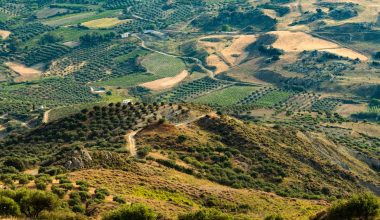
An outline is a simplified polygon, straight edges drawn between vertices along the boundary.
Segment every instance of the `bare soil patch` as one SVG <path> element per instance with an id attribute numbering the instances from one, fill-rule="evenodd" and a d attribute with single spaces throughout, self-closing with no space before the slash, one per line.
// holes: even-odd
<path id="1" fill-rule="evenodd" d="M 71 48 L 72 48 L 76 47 L 80 45 L 80 42 L 74 41 L 66 41 L 68 42 L 64 42 L 63 45 L 67 46 Z"/>
<path id="2" fill-rule="evenodd" d="M 18 82 L 21 82 L 33 80 L 37 79 L 41 76 L 42 72 L 39 68 L 42 66 L 40 66 L 28 67 L 22 64 L 13 62 L 6 62 L 5 64 L 12 70 L 20 75 L 16 78 L 17 83 Z"/>
<path id="3" fill-rule="evenodd" d="M 6 39 L 10 36 L 11 32 L 9 31 L 4 30 L 0 30 L 0 36 L 4 41 Z"/>
<path id="4" fill-rule="evenodd" d="M 168 77 L 145 83 L 139 85 L 155 91 L 167 89 L 171 88 L 185 79 L 188 75 L 188 71 L 186 70 L 184 70 L 176 76 L 174 77 Z"/>

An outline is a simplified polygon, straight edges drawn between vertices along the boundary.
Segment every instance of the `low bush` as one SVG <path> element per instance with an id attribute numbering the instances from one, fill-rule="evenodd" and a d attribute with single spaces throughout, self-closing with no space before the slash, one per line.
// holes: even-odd
<path id="1" fill-rule="evenodd" d="M 156 220 L 158 216 L 152 209 L 146 206 L 139 204 L 134 204 L 130 205 L 123 205 L 116 209 L 116 210 L 112 211 L 106 215 L 103 219 L 104 220 L 120 220 L 129 219 L 133 220 L 134 219 L 139 220 L 137 219 L 152 220 Z"/>

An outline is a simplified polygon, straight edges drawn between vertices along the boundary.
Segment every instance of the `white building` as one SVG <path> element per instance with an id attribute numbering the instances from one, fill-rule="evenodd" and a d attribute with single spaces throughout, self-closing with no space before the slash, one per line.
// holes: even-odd
<path id="1" fill-rule="evenodd" d="M 127 38 L 130 36 L 130 33 L 128 32 L 121 34 L 121 38 L 124 38 L 122 39 Z"/>
<path id="2" fill-rule="evenodd" d="M 127 104 L 132 102 L 132 100 L 130 99 L 126 99 L 122 101 L 122 104 L 126 105 Z"/>

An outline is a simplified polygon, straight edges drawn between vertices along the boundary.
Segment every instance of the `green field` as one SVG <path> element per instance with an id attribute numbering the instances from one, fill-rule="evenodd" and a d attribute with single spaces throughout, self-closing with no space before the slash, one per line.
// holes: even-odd
<path id="1" fill-rule="evenodd" d="M 142 62 L 142 64 L 148 71 L 149 72 L 161 78 L 167 77 L 171 77 L 175 76 L 181 72 L 182 71 L 186 69 L 186 65 L 185 64 L 181 59 L 173 57 L 163 55 L 161 54 L 155 53 L 150 55 L 146 56 Z"/>
<path id="2" fill-rule="evenodd" d="M 116 63 L 121 63 L 126 61 L 137 56 L 144 56 L 148 54 L 149 52 L 149 51 L 139 48 L 136 49 L 129 53 L 121 56 L 116 57 L 114 60 Z"/>
<path id="3" fill-rule="evenodd" d="M 289 92 L 283 91 L 273 91 L 264 95 L 255 102 L 254 105 L 258 107 L 265 108 L 273 107 L 273 106 L 282 102 L 288 99 L 291 95 Z"/>
<path id="4" fill-rule="evenodd" d="M 96 83 L 93 85 L 102 86 L 111 86 L 125 88 L 131 87 L 143 83 L 156 80 L 157 79 L 159 79 L 159 77 L 155 76 L 156 75 L 141 73 L 143 74 L 133 74 L 117 78 L 115 78 L 105 81 Z"/>
<path id="5" fill-rule="evenodd" d="M 206 104 L 224 106 L 230 106 L 236 103 L 241 99 L 247 96 L 253 92 L 254 91 L 258 89 L 258 87 L 248 86 L 232 86 L 227 88 L 217 91 L 211 93 L 193 100 L 193 102 L 201 104 Z"/>
<path id="6" fill-rule="evenodd" d="M 120 10 L 111 10 L 99 13 L 92 12 L 88 12 L 76 14 L 72 14 L 53 18 L 45 20 L 43 23 L 46 25 L 52 26 L 71 25 L 79 24 L 85 22 L 91 21 L 92 20 L 104 18 L 109 17 L 116 17 L 119 13 L 120 15 Z"/>

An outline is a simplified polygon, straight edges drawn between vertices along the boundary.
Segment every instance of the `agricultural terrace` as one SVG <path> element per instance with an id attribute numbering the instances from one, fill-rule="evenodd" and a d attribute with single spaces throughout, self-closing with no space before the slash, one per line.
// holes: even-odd
<path id="1" fill-rule="evenodd" d="M 210 93 L 195 99 L 191 102 L 193 102 L 201 104 L 206 104 L 214 106 L 230 106 L 235 104 L 240 100 L 247 96 L 258 89 L 258 87 L 248 86 L 232 86 L 224 89 L 213 92 Z"/>
<path id="2" fill-rule="evenodd" d="M 167 77 L 173 77 L 180 73 L 181 72 L 186 69 L 186 65 L 185 64 L 181 59 L 156 53 L 154 53 L 147 56 L 143 59 L 141 64 L 147 69 L 147 71 L 157 76 L 162 78 Z"/>

